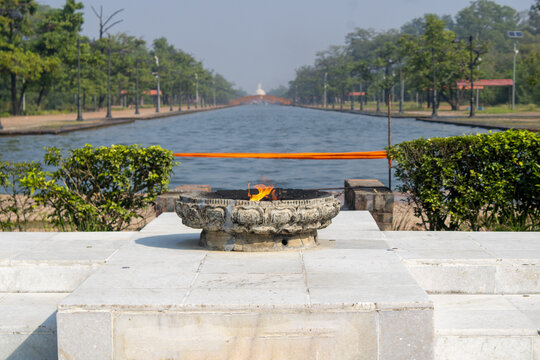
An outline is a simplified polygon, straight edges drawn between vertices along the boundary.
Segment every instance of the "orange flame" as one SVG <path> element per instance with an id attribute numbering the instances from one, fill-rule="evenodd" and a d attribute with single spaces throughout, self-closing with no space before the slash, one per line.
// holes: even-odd
<path id="1" fill-rule="evenodd" d="M 273 200 L 275 200 L 274 188 L 272 185 L 268 186 L 267 186 L 263 184 L 258 184 L 254 187 L 258 190 L 258 194 L 252 195 L 251 196 L 250 189 L 250 183 L 248 183 L 248 195 L 250 199 L 250 201 L 259 201 L 263 199 L 267 196 L 272 193 L 273 197 Z"/>

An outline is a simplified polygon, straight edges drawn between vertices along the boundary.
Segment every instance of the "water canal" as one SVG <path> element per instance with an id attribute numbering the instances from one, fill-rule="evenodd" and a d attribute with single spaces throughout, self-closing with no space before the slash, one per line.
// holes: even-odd
<path id="1" fill-rule="evenodd" d="M 87 143 L 97 146 L 120 144 L 158 145 L 176 152 L 339 152 L 383 150 L 387 143 L 387 118 L 271 105 L 249 105 L 149 121 L 137 121 L 131 124 L 61 135 L 6 137 L 0 138 L 0 153 L 4 161 L 43 161 L 44 147 L 56 146 L 64 150 L 80 147 Z M 247 182 L 256 183 L 268 178 L 277 187 L 314 188 L 343 186 L 343 180 L 349 178 L 376 178 L 387 184 L 387 160 L 294 160 L 181 158 L 171 181 L 172 187 L 182 184 L 209 184 L 215 189 L 247 188 Z M 396 143 L 421 137 L 442 137 L 488 131 L 480 128 L 433 123 L 420 122 L 413 119 L 392 119 L 392 141 Z"/>

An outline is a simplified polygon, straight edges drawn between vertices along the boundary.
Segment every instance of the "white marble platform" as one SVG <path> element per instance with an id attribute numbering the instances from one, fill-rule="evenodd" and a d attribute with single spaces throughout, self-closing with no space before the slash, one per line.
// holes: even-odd
<path id="1" fill-rule="evenodd" d="M 160 227 L 151 224 L 130 244 L 123 247 L 75 291 L 60 303 L 58 315 L 58 342 L 60 359 L 138 359 L 159 358 L 182 359 L 401 359 L 405 358 L 433 359 L 433 307 L 427 295 L 415 282 L 396 255 L 388 250 L 382 234 L 376 230 L 368 212 L 341 213 L 331 228 L 320 234 L 322 245 L 316 249 L 305 251 L 262 253 L 234 253 L 206 251 L 197 246 L 198 232 L 183 226 L 174 213 L 159 217 Z"/>
<path id="2" fill-rule="evenodd" d="M 61 345 L 59 358 L 92 359 L 153 358 L 179 358 L 171 351 L 187 333 L 192 337 L 183 347 L 190 350 L 189 359 L 224 350 L 230 359 L 257 358 L 351 358 L 360 351 L 359 359 L 432 358 L 439 360 L 484 360 L 515 359 L 540 360 L 540 296 L 539 291 L 540 233 L 380 232 L 367 212 L 341 212 L 331 227 L 320 232 L 326 248 L 301 253 L 245 254 L 207 252 L 196 248 L 198 230 L 183 227 L 175 214 L 164 213 L 139 233 L 0 233 L 0 359 L 57 359 L 56 308 L 60 304 L 58 333 L 71 337 L 66 346 L 68 354 Z M 432 329 L 431 351 L 421 344 L 402 341 L 427 327 Z M 154 343 L 161 344 L 155 353 L 148 352 Z M 78 352 L 91 344 L 91 351 Z M 395 324 L 410 324 L 404 330 Z M 434 305 L 433 317 L 426 316 Z M 376 328 L 375 336 L 365 336 Z M 428 292 L 428 297 L 416 284 Z M 409 352 L 400 351 L 405 345 Z"/>

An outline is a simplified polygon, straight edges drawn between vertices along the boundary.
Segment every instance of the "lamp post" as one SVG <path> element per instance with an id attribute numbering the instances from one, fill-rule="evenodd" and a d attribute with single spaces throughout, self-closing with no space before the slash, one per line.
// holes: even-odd
<path id="1" fill-rule="evenodd" d="M 405 89 L 404 82 L 402 75 L 402 61 L 400 58 L 399 63 L 399 67 L 400 87 L 400 95 L 399 108 L 399 112 L 400 114 L 403 113 L 404 92 L 404 87 Z"/>
<path id="2" fill-rule="evenodd" d="M 328 75 L 326 71 L 324 74 L 324 88 L 323 103 L 323 107 L 326 108 L 327 108 L 327 75 Z"/>
<path id="3" fill-rule="evenodd" d="M 212 80 L 213 86 L 213 107 L 216 107 L 216 94 L 215 83 L 215 79 Z"/>
<path id="4" fill-rule="evenodd" d="M 172 83 L 171 82 L 170 90 L 170 94 L 169 101 L 170 109 L 168 110 L 173 111 L 173 98 L 174 100 L 173 91 L 174 87 Z"/>
<path id="5" fill-rule="evenodd" d="M 178 111 L 181 112 L 182 110 L 182 96 L 181 79 L 181 75 L 179 75 L 179 81 L 178 94 L 179 104 Z"/>
<path id="6" fill-rule="evenodd" d="M 196 91 L 195 108 L 197 109 L 199 105 L 199 93 L 198 84 L 199 86 L 198 79 L 198 75 L 199 74 L 195 73 L 196 85 Z"/>
<path id="7" fill-rule="evenodd" d="M 519 52 L 518 48 L 517 47 L 517 40 L 523 37 L 523 35 L 522 31 L 507 31 L 507 36 L 512 39 L 514 39 L 514 44 L 513 51 L 514 55 L 513 58 L 513 62 L 512 93 L 512 110 L 514 110 L 515 106 L 515 83 L 516 63 L 516 59 Z"/>
<path id="8" fill-rule="evenodd" d="M 514 110 L 515 106 L 515 98 L 516 90 L 515 83 L 516 75 L 515 77 L 516 71 L 516 61 L 519 51 L 517 47 L 517 40 L 514 41 L 514 46 L 513 53 L 514 51 L 513 64 L 513 76 L 512 81 L 513 79 L 512 86 L 512 110 Z M 516 33 L 520 33 L 521 35 L 521 32 L 514 32 Z"/>
<path id="9" fill-rule="evenodd" d="M 83 121 L 81 102 L 81 89 L 80 68 L 80 38 L 77 38 L 77 76 L 78 86 L 77 107 L 77 121 Z"/>
<path id="10" fill-rule="evenodd" d="M 389 91 L 387 97 L 388 105 L 387 109 L 388 121 L 388 148 L 392 147 L 391 146 L 391 95 Z M 388 177 L 389 181 L 388 179 L 389 184 L 388 186 L 391 191 L 392 186 L 391 179 L 392 172 L 391 171 L 391 163 L 389 159 Z"/>
<path id="11" fill-rule="evenodd" d="M 359 97 L 360 109 L 361 113 L 363 111 L 364 97 L 365 95 L 362 94 L 363 90 L 362 84 L 362 80 L 361 82 L 360 80 L 359 91 L 361 95 Z"/>
<path id="12" fill-rule="evenodd" d="M 110 36 L 109 36 L 108 57 L 107 78 L 107 112 L 106 116 L 107 120 L 112 118 L 111 109 L 111 104 L 110 83 L 110 78 L 111 58 L 111 45 Z"/>
<path id="13" fill-rule="evenodd" d="M 512 110 L 514 110 L 515 106 L 515 83 L 516 63 L 516 59 L 519 52 L 519 51 L 517 48 L 517 41 L 514 41 L 514 49 L 513 68 L 513 76 L 512 81 L 513 79 L 512 88 Z"/>
<path id="14" fill-rule="evenodd" d="M 475 116 L 474 97 L 474 85 L 473 64 L 474 66 L 473 58 L 473 35 L 469 36 L 470 50 L 470 89 L 471 93 L 470 102 L 470 110 L 469 117 L 473 117 Z"/>
<path id="15" fill-rule="evenodd" d="M 350 94 L 351 92 L 354 93 L 354 84 L 352 87 L 352 90 L 349 90 L 350 108 L 351 111 L 354 111 L 354 94 Z M 353 78 L 353 76 L 351 73 L 351 78 Z"/>
<path id="16" fill-rule="evenodd" d="M 138 72 L 138 68 L 139 62 L 140 61 L 136 60 L 136 88 L 135 93 L 136 91 L 135 98 L 135 114 L 140 114 L 139 109 L 139 95 Z"/>
<path id="17" fill-rule="evenodd" d="M 432 109 L 432 113 L 431 117 L 434 118 L 438 117 L 437 98 L 436 81 L 436 77 L 435 56 L 435 52 L 433 47 L 431 48 L 432 52 L 432 61 L 433 81 L 433 90 Z"/>
<path id="18" fill-rule="evenodd" d="M 157 70 L 155 74 L 156 75 L 157 85 L 157 97 L 156 112 L 159 113 L 160 111 L 160 91 L 159 72 L 159 60 L 158 56 L 154 56 L 157 68 Z"/>
<path id="19" fill-rule="evenodd" d="M 480 89 L 478 85 L 477 84 L 476 95 L 476 110 L 479 110 L 480 106 L 479 99 L 479 91 Z M 479 76 L 480 76 L 479 69 L 479 63 L 477 66 L 477 71 Z M 481 62 L 482 59 L 479 56 L 478 61 L 479 62 Z"/>

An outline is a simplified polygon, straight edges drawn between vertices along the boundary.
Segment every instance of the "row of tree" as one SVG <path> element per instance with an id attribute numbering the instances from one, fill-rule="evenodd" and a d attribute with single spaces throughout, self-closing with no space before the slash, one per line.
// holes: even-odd
<path id="1" fill-rule="evenodd" d="M 156 75 L 159 75 L 162 98 L 166 104 L 194 102 L 197 87 L 200 101 L 224 103 L 242 94 L 220 74 L 206 68 L 191 55 L 175 48 L 164 38 L 155 39 L 149 49 L 143 39 L 122 33 L 110 35 L 106 32 L 117 22 L 112 22 L 114 14 L 105 19 L 93 9 L 100 19 L 99 37 L 92 40 L 80 34 L 84 19 L 81 11 L 83 4 L 74 0 L 67 0 L 63 8 L 54 8 L 38 4 L 33 0 L 0 0 L 0 111 L 15 115 L 20 114 L 23 107 L 33 110 L 47 109 L 72 110 L 76 106 L 78 82 L 78 59 L 80 63 L 80 82 L 83 108 L 94 109 L 103 107 L 107 101 L 107 86 L 109 73 L 112 103 L 127 105 L 135 103 L 137 86 L 141 95 L 145 90 L 156 89 Z M 79 39 L 80 44 L 78 57 L 77 43 Z"/>
<path id="2" fill-rule="evenodd" d="M 453 110 L 471 99 L 470 89 L 458 88 L 457 80 L 500 79 L 512 79 L 515 53 L 517 57 L 516 76 L 516 101 L 520 103 L 540 103 L 540 0 L 536 1 L 529 11 L 520 13 L 508 6 L 502 6 L 490 0 L 477 0 L 457 13 L 456 17 L 428 14 L 404 24 L 400 30 L 393 29 L 381 32 L 359 28 L 346 36 L 346 46 L 332 46 L 327 50 L 318 52 L 314 64 L 297 68 L 295 80 L 290 81 L 287 95 L 298 102 L 308 104 L 343 103 L 348 97 L 349 92 L 363 92 L 362 101 L 372 100 L 377 101 L 377 106 L 391 94 L 402 100 L 425 100 L 432 108 L 435 116 L 441 102 L 448 102 Z M 508 103 L 511 98 L 510 88 L 483 88 L 481 97 L 483 102 L 493 104 Z M 508 31 L 522 31 L 524 36 L 518 42 L 508 36 Z M 514 44 L 518 52 L 514 52 Z"/>

